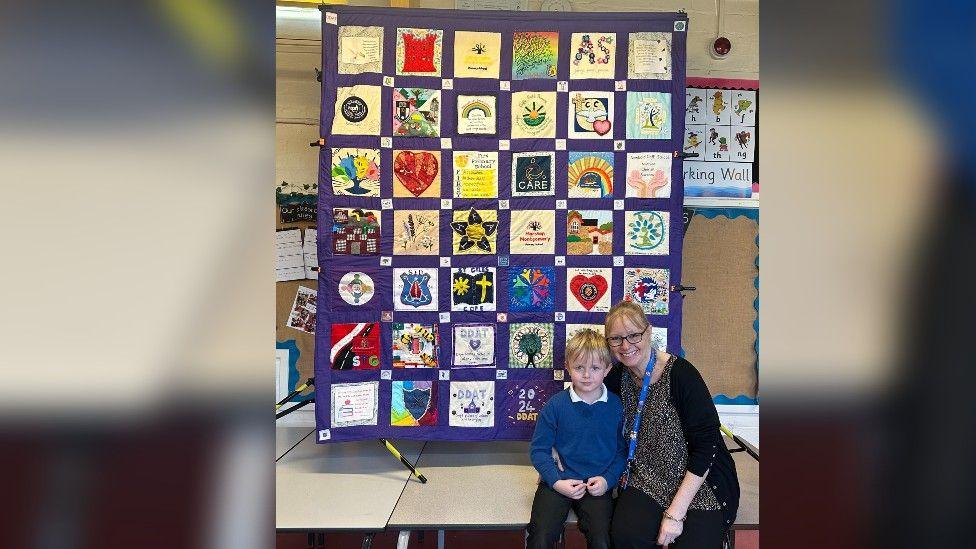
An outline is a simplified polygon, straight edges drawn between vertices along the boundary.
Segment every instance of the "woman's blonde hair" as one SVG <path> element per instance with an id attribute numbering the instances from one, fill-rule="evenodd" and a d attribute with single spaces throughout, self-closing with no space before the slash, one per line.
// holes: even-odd
<path id="1" fill-rule="evenodd" d="M 598 360 L 601 363 L 608 366 L 612 364 L 612 359 L 604 337 L 594 330 L 588 328 L 580 331 L 573 335 L 566 344 L 565 351 L 565 360 L 567 365 L 576 359 L 585 356 Z"/>
<path id="2" fill-rule="evenodd" d="M 609 328 L 612 323 L 618 319 L 625 319 L 635 326 L 641 329 L 645 329 L 651 325 L 642 308 L 631 301 L 623 300 L 616 304 L 610 309 L 605 318 L 605 333 L 609 333 Z"/>

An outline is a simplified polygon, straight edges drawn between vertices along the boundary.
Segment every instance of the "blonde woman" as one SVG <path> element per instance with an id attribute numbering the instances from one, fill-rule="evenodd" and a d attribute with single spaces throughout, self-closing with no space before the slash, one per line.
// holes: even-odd
<path id="1" fill-rule="evenodd" d="M 606 379 L 607 389 L 620 395 L 624 411 L 623 429 L 629 443 L 627 464 L 614 512 L 611 533 L 615 548 L 668 546 L 674 549 L 694 548 L 721 549 L 727 531 L 733 524 L 738 505 L 739 489 L 734 463 L 721 437 L 717 412 L 705 383 L 696 368 L 684 359 L 653 347 L 650 323 L 639 305 L 625 301 L 617 304 L 608 312 L 605 322 L 605 338 L 616 363 Z"/>

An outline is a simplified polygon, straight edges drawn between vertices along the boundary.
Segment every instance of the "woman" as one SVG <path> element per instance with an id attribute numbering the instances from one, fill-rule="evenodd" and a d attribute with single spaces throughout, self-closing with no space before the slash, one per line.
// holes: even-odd
<path id="1" fill-rule="evenodd" d="M 612 354 L 618 362 L 606 379 L 607 387 L 620 396 L 623 403 L 625 433 L 631 441 L 624 487 L 619 492 L 610 533 L 617 549 L 669 545 L 673 548 L 721 548 L 726 533 L 734 521 L 738 505 L 739 490 L 734 463 L 721 437 L 718 416 L 710 394 L 699 372 L 687 361 L 652 346 L 651 327 L 641 307 L 626 300 L 614 306 L 605 317 L 605 336 Z"/>

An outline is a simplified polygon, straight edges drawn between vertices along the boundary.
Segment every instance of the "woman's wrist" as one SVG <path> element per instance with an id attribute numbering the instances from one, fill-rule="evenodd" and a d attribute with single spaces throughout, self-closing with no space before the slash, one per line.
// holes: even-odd
<path id="1" fill-rule="evenodd" d="M 674 521 L 683 523 L 687 517 L 685 515 L 680 518 L 676 517 L 679 513 L 672 514 L 669 510 L 663 510 L 663 517 Z"/>

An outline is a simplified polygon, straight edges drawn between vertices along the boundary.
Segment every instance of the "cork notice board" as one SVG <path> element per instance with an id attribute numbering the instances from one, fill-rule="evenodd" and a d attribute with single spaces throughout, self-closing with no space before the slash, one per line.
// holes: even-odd
<path id="1" fill-rule="evenodd" d="M 759 227 L 757 210 L 725 208 L 685 208 L 687 226 L 684 238 L 683 283 L 698 289 L 688 294 L 684 302 L 682 345 L 687 357 L 701 372 L 717 404 L 758 404 L 758 244 Z"/>

